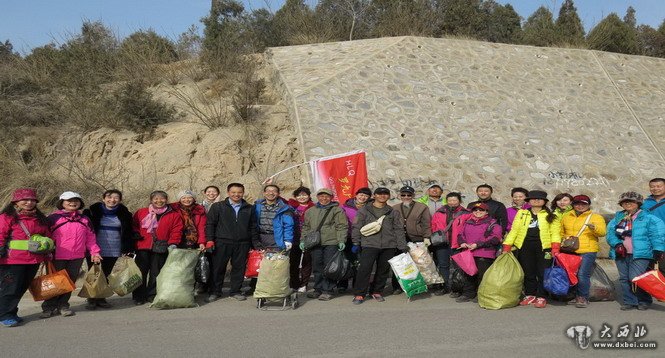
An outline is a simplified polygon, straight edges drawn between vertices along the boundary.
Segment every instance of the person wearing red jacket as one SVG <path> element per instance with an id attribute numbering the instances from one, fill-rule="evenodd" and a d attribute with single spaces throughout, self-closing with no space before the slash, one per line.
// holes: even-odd
<path id="1" fill-rule="evenodd" d="M 14 191 L 10 203 L 4 207 L 0 214 L 0 324 L 6 327 L 14 327 L 23 322 L 23 318 L 18 316 L 18 305 L 22 296 L 24 295 L 37 272 L 40 264 L 45 260 L 47 255 L 34 253 L 11 243 L 26 241 L 30 238 L 28 234 L 37 234 L 50 237 L 50 232 L 47 218 L 37 207 L 38 199 L 34 189 L 26 188 L 21 188 Z"/>
<path id="2" fill-rule="evenodd" d="M 178 195 L 178 202 L 170 204 L 171 208 L 179 214 L 182 220 L 183 226 L 182 233 L 182 237 L 177 248 L 190 249 L 196 248 L 204 252 L 206 243 L 205 234 L 205 227 L 207 219 L 205 208 L 196 202 L 194 193 L 190 190 L 183 190 Z"/>
<path id="3" fill-rule="evenodd" d="M 138 235 L 136 249 L 136 263 L 142 273 L 143 283 L 132 293 L 135 304 L 140 305 L 152 300 L 156 294 L 156 279 L 168 256 L 168 246 L 180 244 L 182 238 L 183 224 L 181 217 L 171 206 L 167 205 L 168 197 L 167 193 L 163 191 L 155 191 L 150 194 L 150 202 L 149 206 L 138 210 L 133 217 L 133 224 L 134 230 Z"/>

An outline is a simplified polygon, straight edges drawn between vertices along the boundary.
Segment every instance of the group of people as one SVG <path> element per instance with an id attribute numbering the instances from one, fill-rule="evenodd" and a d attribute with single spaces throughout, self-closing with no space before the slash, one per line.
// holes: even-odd
<path id="1" fill-rule="evenodd" d="M 631 279 L 647 271 L 653 262 L 662 260 L 665 249 L 665 178 L 654 178 L 649 183 L 651 194 L 647 199 L 635 192 L 621 193 L 618 203 L 621 208 L 607 226 L 603 217 L 591 210 L 591 198 L 585 195 L 557 194 L 550 203 L 546 191 L 512 188 L 509 208 L 492 198 L 493 188 L 486 183 L 475 188 L 478 199 L 463 206 L 461 193 L 451 192 L 444 196 L 441 185 L 430 185 L 423 196 L 416 198 L 414 188 L 406 185 L 399 190 L 399 204 L 389 205 L 391 191 L 384 187 L 358 189 L 354 196 L 343 203 L 335 202 L 332 190 L 324 187 L 316 192 L 314 203 L 310 189 L 302 187 L 295 190 L 291 199 L 285 199 L 277 185 L 270 184 L 263 187 L 263 197 L 251 205 L 244 199 L 245 187 L 239 183 L 228 184 L 225 199 L 217 186 L 209 186 L 203 190 L 204 200 L 198 204 L 195 192 L 184 190 L 171 204 L 165 191 L 153 191 L 148 206 L 132 213 L 122 203 L 122 193 L 117 190 L 105 190 L 100 201 L 86 209 L 81 195 L 70 191 L 61 194 L 55 212 L 47 216 L 37 208 L 38 194 L 30 188 L 17 189 L 0 215 L 0 320 L 4 326 L 19 326 L 18 304 L 43 261 L 52 260 L 56 270 L 66 270 L 72 279 L 77 277 L 85 259 L 89 266 L 99 264 L 107 277 L 119 256 L 133 254 L 143 277 L 142 285 L 131 294 L 136 305 L 152 301 L 156 294 L 156 278 L 166 261 L 170 247 L 199 250 L 211 259 L 212 281 L 198 290 L 207 294 L 206 301 L 211 302 L 221 299 L 227 267 L 231 263 L 229 297 L 241 300 L 252 294 L 257 280 L 250 280 L 248 291 L 242 292 L 246 262 L 250 249 L 290 253 L 290 284 L 292 289 L 324 302 L 352 288 L 354 305 L 369 299 L 384 302 L 383 292 L 391 273 L 389 259 L 408 250 L 407 242 L 422 243 L 430 249 L 444 282 L 429 288 L 437 295 L 449 294 L 458 302 L 474 301 L 484 274 L 500 253 L 514 252 L 524 272 L 523 306 L 545 307 L 547 303 L 543 282 L 544 271 L 567 243 L 574 242 L 573 253 L 582 257 L 573 304 L 581 309 L 589 304 L 590 279 L 599 249 L 598 238 L 605 236 L 618 269 L 623 295 L 622 310 L 648 309 L 652 297 L 639 289 L 632 291 Z M 451 270 L 455 269 L 451 256 L 464 250 L 471 251 L 478 270 L 476 275 L 463 275 L 464 284 L 453 291 L 450 284 Z M 343 252 L 350 261 L 358 263 L 353 278 L 337 282 L 326 277 L 323 269 L 337 251 Z M 42 305 L 41 318 L 72 315 L 69 293 L 46 300 Z M 51 254 L 31 252 L 23 242 L 35 234 L 50 237 L 55 243 L 55 252 Z M 87 300 L 86 309 L 107 308 L 111 306 L 104 298 Z M 303 239 L 317 233 L 320 241 L 313 247 L 306 247 Z M 401 292 L 398 281 L 393 277 L 393 295 Z M 312 272 L 314 276 L 313 289 L 307 290 Z"/>

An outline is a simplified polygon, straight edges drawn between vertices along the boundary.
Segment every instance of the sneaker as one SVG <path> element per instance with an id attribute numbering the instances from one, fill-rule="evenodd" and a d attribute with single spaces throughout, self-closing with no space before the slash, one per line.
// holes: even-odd
<path id="1" fill-rule="evenodd" d="M 73 311 L 69 308 L 62 308 L 61 307 L 60 312 L 63 317 L 67 317 L 75 315 L 75 312 Z"/>
<path id="2" fill-rule="evenodd" d="M 330 301 L 332 299 L 332 295 L 327 293 L 322 293 L 318 298 L 318 300 L 323 301 Z"/>
<path id="3" fill-rule="evenodd" d="M 244 301 L 248 298 L 245 295 L 241 294 L 235 294 L 230 296 L 231 297 L 239 301 Z"/>
<path id="4" fill-rule="evenodd" d="M 300 287 L 297 291 L 297 292 L 302 293 L 308 292 L 307 291 L 307 286 L 304 286 Z"/>
<path id="5" fill-rule="evenodd" d="M 471 301 L 471 298 L 463 295 L 461 295 L 454 300 L 459 303 L 467 302 Z"/>
<path id="6" fill-rule="evenodd" d="M 545 308 L 547 303 L 546 299 L 541 297 L 538 297 L 533 304 L 535 308 Z"/>
<path id="7" fill-rule="evenodd" d="M 97 299 L 96 306 L 98 307 L 106 309 L 114 307 L 110 304 L 110 303 L 105 300 L 107 299 L 99 299 L 98 301 Z"/>
<path id="8" fill-rule="evenodd" d="M 88 299 L 86 303 L 85 308 L 87 310 L 95 310 L 97 307 L 97 305 L 94 299 Z"/>
<path id="9" fill-rule="evenodd" d="M 450 291 L 449 289 L 444 287 L 444 288 L 434 291 L 434 295 L 437 296 L 441 296 L 450 293 Z"/>
<path id="10" fill-rule="evenodd" d="M 363 296 L 355 296 L 352 302 L 353 304 L 358 305 L 363 303 L 365 299 L 364 298 Z"/>
<path id="11" fill-rule="evenodd" d="M 382 295 L 378 293 L 375 293 L 371 295 L 373 299 L 377 301 L 378 302 L 384 302 L 385 300 L 385 299 Z"/>
<path id="12" fill-rule="evenodd" d="M 220 295 L 214 295 L 214 294 L 207 297 L 206 297 L 205 301 L 208 302 L 208 303 L 217 301 L 220 297 Z"/>
<path id="13" fill-rule="evenodd" d="M 567 305 L 576 305 L 578 302 L 579 297 L 577 297 L 567 302 Z"/>
<path id="14" fill-rule="evenodd" d="M 38 317 L 44 319 L 52 317 L 56 315 L 56 309 L 51 309 L 53 310 L 46 310 L 42 312 Z"/>
<path id="15" fill-rule="evenodd" d="M 13 318 L 20 324 L 24 322 L 24 319 L 21 317 L 17 315 L 16 316 L 15 314 Z"/>
<path id="16" fill-rule="evenodd" d="M 646 304 L 638 304 L 637 309 L 641 311 L 643 311 L 648 310 L 649 306 Z"/>
<path id="17" fill-rule="evenodd" d="M 15 327 L 19 325 L 19 321 L 13 318 L 8 318 L 10 319 L 7 319 L 0 321 L 0 324 L 5 327 Z"/>
<path id="18" fill-rule="evenodd" d="M 243 293 L 244 296 L 248 297 L 253 296 L 253 295 L 255 291 L 254 289 L 250 289 L 244 292 Z"/>
<path id="19" fill-rule="evenodd" d="M 318 299 L 321 294 L 321 292 L 317 291 L 311 291 L 307 293 L 307 297 L 313 299 Z"/>
<path id="20" fill-rule="evenodd" d="M 396 288 L 398 289 L 393 290 L 392 295 L 398 295 L 404 292 L 403 291 L 401 288 Z"/>
<path id="21" fill-rule="evenodd" d="M 144 300 L 134 300 L 134 304 L 137 306 L 143 305 L 147 302 Z"/>
<path id="22" fill-rule="evenodd" d="M 520 306 L 526 306 L 531 304 L 535 302 L 533 301 L 536 301 L 536 297 L 534 296 L 527 296 L 523 298 L 519 303 Z"/>
<path id="23" fill-rule="evenodd" d="M 575 307 L 580 308 L 585 308 L 587 307 L 589 303 L 588 300 L 582 297 L 577 297 L 577 302 L 575 303 Z"/>
<path id="24" fill-rule="evenodd" d="M 451 292 L 450 294 L 450 298 L 457 298 L 461 296 L 461 293 L 459 292 Z"/>
<path id="25" fill-rule="evenodd" d="M 625 305 L 621 305 L 620 310 L 625 311 L 633 310 L 637 308 L 637 306 L 633 305 L 623 304 Z"/>

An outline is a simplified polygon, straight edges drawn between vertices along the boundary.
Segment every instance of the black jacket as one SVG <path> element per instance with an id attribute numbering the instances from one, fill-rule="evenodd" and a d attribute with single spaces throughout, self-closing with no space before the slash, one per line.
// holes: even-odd
<path id="1" fill-rule="evenodd" d="M 133 219 L 132 214 L 127 207 L 120 203 L 116 213 L 121 225 L 121 251 L 123 254 L 135 251 L 135 247 L 134 234 L 132 224 Z M 99 233 L 100 224 L 103 214 L 103 202 L 98 202 L 91 205 L 90 208 L 83 211 L 83 215 L 84 215 L 90 218 L 95 234 Z"/>
<path id="2" fill-rule="evenodd" d="M 484 203 L 488 205 L 489 209 L 489 216 L 497 220 L 497 223 L 501 225 L 502 229 L 502 234 L 506 234 L 507 223 L 508 223 L 506 206 L 502 203 L 490 198 L 491 199 L 485 200 L 480 200 L 469 203 L 467 207 L 470 211 L 475 203 Z"/>
<path id="3" fill-rule="evenodd" d="M 229 203 L 229 198 L 212 204 L 207 214 L 207 219 L 205 231 L 206 239 L 208 241 L 218 240 L 222 243 L 250 243 L 254 240 L 259 240 L 259 235 L 257 221 L 254 206 L 248 203 L 243 198 L 237 217 L 234 209 Z"/>

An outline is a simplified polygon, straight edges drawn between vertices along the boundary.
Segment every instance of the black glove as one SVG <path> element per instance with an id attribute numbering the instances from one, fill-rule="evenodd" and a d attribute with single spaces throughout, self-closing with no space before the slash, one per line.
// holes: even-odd
<path id="1" fill-rule="evenodd" d="M 662 253 L 664 252 L 658 250 L 654 250 L 653 252 L 654 260 L 655 258 L 656 262 L 660 262 L 664 260 L 665 258 L 665 253 Z"/>
<path id="2" fill-rule="evenodd" d="M 0 258 L 6 257 L 7 255 L 7 248 L 5 244 L 4 246 L 0 247 Z"/>
<path id="3" fill-rule="evenodd" d="M 627 254 L 627 251 L 625 247 L 621 242 L 620 244 L 616 245 L 614 249 L 615 250 L 616 258 L 625 258 Z"/>

